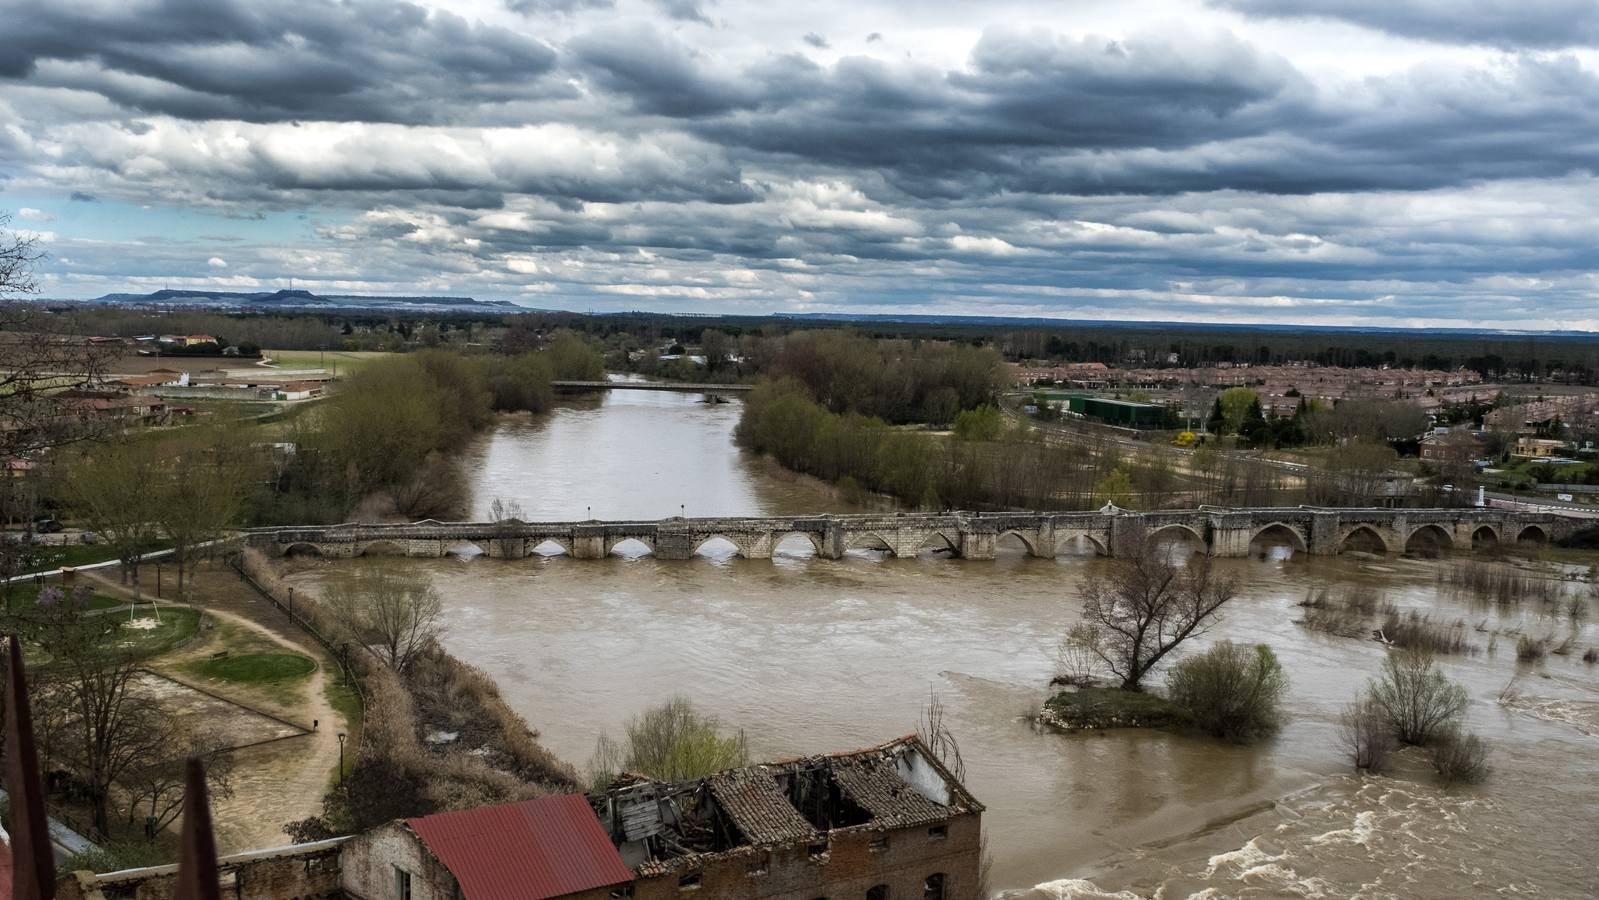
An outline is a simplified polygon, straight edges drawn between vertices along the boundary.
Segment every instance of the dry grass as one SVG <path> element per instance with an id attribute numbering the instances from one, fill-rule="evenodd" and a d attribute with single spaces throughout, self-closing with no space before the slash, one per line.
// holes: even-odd
<path id="1" fill-rule="evenodd" d="M 1430 615 L 1421 615 L 1413 610 L 1402 616 L 1397 609 L 1391 609 L 1386 613 L 1379 633 L 1387 642 L 1403 648 L 1425 650 L 1433 653 L 1454 654 L 1474 653 L 1476 649 L 1466 639 L 1466 624 L 1462 618 L 1450 624 L 1435 623 Z"/>
<path id="2" fill-rule="evenodd" d="M 1502 563 L 1473 560 L 1463 560 L 1440 570 L 1439 583 L 1452 587 L 1479 603 L 1491 603 L 1503 608 L 1514 607 L 1529 601 L 1537 601 L 1553 608 L 1566 596 L 1566 584 L 1558 579 L 1529 574 Z"/>

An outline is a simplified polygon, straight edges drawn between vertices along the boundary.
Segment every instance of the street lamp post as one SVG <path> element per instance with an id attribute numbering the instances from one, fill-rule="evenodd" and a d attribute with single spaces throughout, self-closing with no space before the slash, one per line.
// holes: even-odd
<path id="1" fill-rule="evenodd" d="M 342 785 L 345 777 L 344 760 L 344 746 L 346 739 L 346 734 L 342 731 L 337 733 L 337 738 L 339 746 L 339 784 Z"/>

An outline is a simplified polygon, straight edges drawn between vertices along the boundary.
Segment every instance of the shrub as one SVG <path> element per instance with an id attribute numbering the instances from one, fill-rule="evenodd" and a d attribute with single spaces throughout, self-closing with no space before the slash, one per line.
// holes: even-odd
<path id="1" fill-rule="evenodd" d="M 1453 730 L 1464 713 L 1468 700 L 1465 688 L 1449 680 L 1435 665 L 1431 654 L 1423 650 L 1410 649 L 1391 653 L 1385 661 L 1382 674 L 1370 684 L 1371 697 L 1382 709 L 1396 738 L 1404 744 L 1427 745 Z"/>
<path id="2" fill-rule="evenodd" d="M 1436 773 L 1446 784 L 1479 783 L 1487 778 L 1490 770 L 1487 745 L 1475 733 L 1459 734 L 1452 731 L 1436 742 L 1430 749 L 1430 759 Z"/>
<path id="3" fill-rule="evenodd" d="M 1592 664 L 1598 662 L 1599 662 L 1599 652 L 1592 648 L 1589 648 L 1584 654 L 1582 658 L 1584 663 Z"/>
<path id="4" fill-rule="evenodd" d="M 1522 634 L 1517 641 L 1517 660 L 1525 662 L 1534 662 L 1544 658 L 1548 650 L 1547 641 L 1543 639 L 1535 639 Z"/>
<path id="5" fill-rule="evenodd" d="M 602 733 L 597 742 L 595 755 L 590 765 L 592 783 L 599 789 L 621 772 L 631 772 L 670 782 L 702 777 L 747 764 L 748 760 L 747 742 L 742 729 L 727 737 L 721 736 L 722 724 L 717 716 L 698 712 L 687 697 L 678 696 L 648 710 L 627 722 L 625 743 L 619 745 Z"/>
<path id="6" fill-rule="evenodd" d="M 1341 711 L 1338 722 L 1340 740 L 1351 755 L 1355 766 L 1364 771 L 1378 773 L 1384 770 L 1389 755 L 1397 745 L 1386 712 L 1369 692 L 1349 704 Z"/>
<path id="7" fill-rule="evenodd" d="M 1280 703 L 1289 681 L 1274 653 L 1265 643 L 1250 647 L 1223 640 L 1203 652 L 1182 660 L 1168 673 L 1168 694 L 1171 701 L 1184 710 L 1195 726 L 1219 737 L 1239 741 L 1253 740 L 1274 732 L 1281 723 Z"/>

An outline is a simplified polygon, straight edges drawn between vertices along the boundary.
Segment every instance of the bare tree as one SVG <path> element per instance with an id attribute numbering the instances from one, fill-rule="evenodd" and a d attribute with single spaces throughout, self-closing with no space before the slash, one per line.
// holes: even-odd
<path id="1" fill-rule="evenodd" d="M 923 712 L 917 728 L 917 736 L 954 775 L 957 780 L 965 780 L 965 764 L 957 741 L 953 733 L 944 723 L 944 707 L 937 692 L 930 690 L 928 705 Z"/>
<path id="2" fill-rule="evenodd" d="M 74 414 L 73 401 L 63 393 L 102 384 L 106 365 L 117 353 L 114 345 L 96 346 L 74 333 L 66 319 L 20 300 L 38 291 L 32 276 L 34 264 L 43 256 L 34 238 L 8 230 L 9 218 L 0 215 L 0 460 L 30 459 L 42 451 L 96 434 L 93 419 Z"/>
<path id="3" fill-rule="evenodd" d="M 140 555 L 154 543 L 160 532 L 159 518 L 163 501 L 163 485 L 169 482 L 165 456 L 157 446 L 148 440 L 129 440 L 111 444 L 93 446 L 71 462 L 62 485 L 62 494 L 68 505 L 89 527 L 103 537 L 122 563 L 121 574 L 124 583 L 131 582 L 136 594 L 140 589 L 138 563 Z"/>
<path id="4" fill-rule="evenodd" d="M 219 734 L 197 732 L 191 723 L 172 718 L 167 720 L 165 753 L 154 762 L 132 768 L 121 776 L 119 784 L 127 798 L 127 821 L 130 826 L 137 825 L 142 812 L 151 835 L 162 831 L 182 814 L 185 800 L 185 762 L 190 757 L 203 760 L 208 790 L 212 799 L 224 799 L 231 796 L 232 757 Z"/>
<path id="5" fill-rule="evenodd" d="M 491 517 L 496 535 L 496 539 L 502 558 L 512 558 L 516 553 L 515 544 L 522 539 L 515 536 L 516 527 L 523 524 L 524 513 L 518 501 L 496 498 L 491 505 Z"/>
<path id="6" fill-rule="evenodd" d="M 11 623 L 28 634 L 51 661 L 31 687 L 41 733 L 41 748 L 52 766 L 72 772 L 87 796 L 94 826 L 103 833 L 109 831 L 112 788 L 126 773 L 170 751 L 170 720 L 155 699 L 137 685 L 144 660 L 139 652 L 126 646 L 117 633 L 120 617 L 88 615 L 88 589 L 67 593 L 48 587 L 26 617 Z"/>
<path id="7" fill-rule="evenodd" d="M 1114 561 L 1106 574 L 1088 578 L 1083 587 L 1082 622 L 1067 637 L 1091 652 L 1122 681 L 1122 689 L 1139 690 L 1143 677 L 1171 651 L 1185 641 L 1210 629 L 1219 619 L 1219 609 L 1236 595 L 1237 579 L 1218 575 L 1209 556 L 1195 556 L 1185 565 L 1174 564 L 1169 554 L 1153 542 L 1142 540 L 1134 556 Z"/>
<path id="8" fill-rule="evenodd" d="M 351 638 L 377 649 L 382 658 L 396 671 L 405 671 L 415 657 L 434 643 L 445 632 L 442 620 L 443 605 L 439 595 L 425 575 L 401 573 L 384 568 L 357 569 L 349 579 L 330 587 L 326 596 L 327 605 Z"/>
<path id="9" fill-rule="evenodd" d="M 161 530 L 173 543 L 179 589 L 187 594 L 193 589 L 185 577 L 191 569 L 198 550 L 204 545 L 223 536 L 242 514 L 246 489 L 254 475 L 258 458 L 230 422 L 208 427 L 193 429 L 165 448 L 166 466 L 154 512 Z"/>
<path id="10" fill-rule="evenodd" d="M 1406 745 L 1427 745 L 1454 733 L 1469 701 L 1465 688 L 1449 679 L 1436 667 L 1431 652 L 1417 648 L 1390 653 L 1386 659 L 1381 675 L 1369 684 L 1371 699 L 1382 709 L 1396 738 Z"/>

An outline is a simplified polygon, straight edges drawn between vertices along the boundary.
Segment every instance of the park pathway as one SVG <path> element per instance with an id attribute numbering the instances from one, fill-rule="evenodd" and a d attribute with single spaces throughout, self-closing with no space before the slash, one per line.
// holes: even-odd
<path id="1" fill-rule="evenodd" d="M 304 702 L 290 719 L 311 733 L 236 752 L 231 796 L 214 802 L 220 850 L 225 854 L 280 846 L 290 843 L 281 825 L 322 813 L 321 801 L 338 769 L 340 750 L 336 734 L 348 731 L 349 724 L 327 699 L 326 692 L 329 665 L 320 649 L 309 642 L 301 644 L 244 615 L 198 604 L 185 604 L 163 600 L 154 602 L 161 607 L 192 606 L 215 618 L 239 626 L 278 646 L 317 661 L 317 667 L 306 682 Z M 99 571 L 80 574 L 104 592 L 131 599 L 134 591 Z"/>

